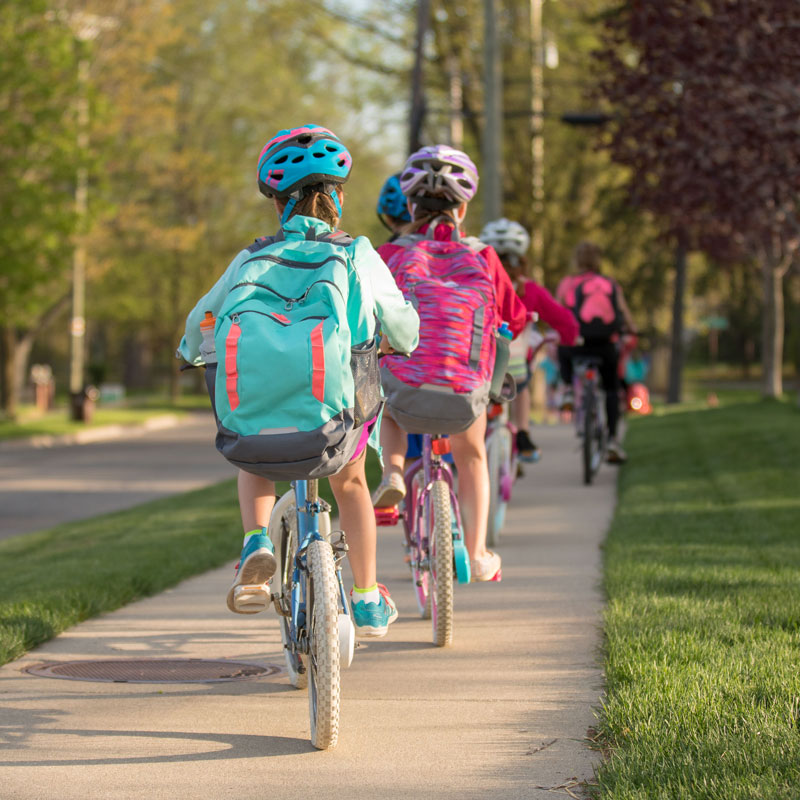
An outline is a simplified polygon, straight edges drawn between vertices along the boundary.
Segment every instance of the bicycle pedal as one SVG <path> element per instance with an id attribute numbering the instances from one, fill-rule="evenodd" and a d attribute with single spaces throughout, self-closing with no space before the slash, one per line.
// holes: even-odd
<path id="1" fill-rule="evenodd" d="M 400 515 L 399 509 L 396 505 L 391 507 L 377 507 L 374 509 L 377 526 L 393 526 L 399 523 Z"/>
<path id="2" fill-rule="evenodd" d="M 271 593 L 269 587 L 265 584 L 250 585 L 242 584 L 234 588 L 233 597 L 233 603 L 236 609 L 240 613 L 257 613 L 264 610 L 270 605 L 271 599 Z"/>

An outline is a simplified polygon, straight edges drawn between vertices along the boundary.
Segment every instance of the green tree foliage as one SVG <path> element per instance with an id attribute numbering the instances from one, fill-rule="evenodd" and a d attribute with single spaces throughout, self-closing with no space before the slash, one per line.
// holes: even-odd
<path id="1" fill-rule="evenodd" d="M 107 122 L 95 135 L 103 154 L 105 215 L 94 236 L 98 276 L 91 300 L 96 360 L 128 363 L 128 380 L 152 383 L 153 375 L 171 375 L 173 393 L 177 390 L 177 363 L 173 356 L 188 311 L 221 273 L 232 257 L 256 236 L 275 231 L 276 220 L 270 203 L 258 194 L 255 178 L 256 158 L 265 141 L 279 129 L 316 121 L 337 131 L 354 153 L 354 172 L 347 189 L 343 226 L 355 234 L 378 233 L 373 204 L 386 171 L 381 154 L 359 135 L 358 116 L 372 98 L 354 93 L 354 67 L 329 50 L 325 39 L 316 36 L 322 11 L 299 19 L 295 3 L 283 0 L 262 4 L 239 0 L 224 3 L 175 0 L 172 4 L 131 3 L 121 10 L 127 19 L 99 57 L 95 72 L 99 92 L 108 99 Z M 337 26 L 347 32 L 350 23 L 327 16 L 328 36 Z"/>
<path id="2" fill-rule="evenodd" d="M 532 264 L 532 269 L 551 289 L 568 270 L 573 247 L 582 239 L 594 239 L 604 248 L 608 270 L 625 285 L 631 305 L 641 324 L 656 334 L 666 326 L 668 317 L 660 312 L 668 287 L 669 255 L 654 219 L 631 207 L 626 190 L 627 170 L 613 164 L 607 154 L 598 149 L 598 133 L 594 129 L 572 129 L 559 120 L 562 113 L 590 107 L 593 75 L 592 51 L 598 47 L 598 16 L 609 6 L 607 0 L 564 0 L 543 3 L 544 43 L 552 55 L 544 72 L 544 210 L 535 215 L 532 190 L 531 105 L 531 33 L 529 0 L 504 0 L 499 4 L 503 83 L 503 213 L 532 230 L 539 229 L 544 241 L 542 264 Z M 426 130 L 428 140 L 449 141 L 448 98 L 450 72 L 455 64 L 461 75 L 463 87 L 464 147 L 480 165 L 480 147 L 483 124 L 483 0 L 461 0 L 456 3 L 434 0 L 433 7 L 435 54 L 427 74 L 431 109 Z M 474 230 L 480 225 L 480 195 L 470 209 L 468 221 Z"/>
<path id="3" fill-rule="evenodd" d="M 2 330 L 3 404 L 6 414 L 13 416 L 33 336 L 67 296 L 72 252 L 70 242 L 74 226 L 74 190 L 78 159 L 73 101 L 76 95 L 78 44 L 65 18 L 53 13 L 45 0 L 7 0 L 0 7 L 0 114 L 4 119 L 0 148 L 0 326 Z"/>

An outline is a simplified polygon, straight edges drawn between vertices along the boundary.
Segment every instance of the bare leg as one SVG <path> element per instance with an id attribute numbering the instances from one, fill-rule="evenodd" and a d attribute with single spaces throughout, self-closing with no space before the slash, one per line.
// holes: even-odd
<path id="1" fill-rule="evenodd" d="M 365 475 L 365 454 L 357 460 L 346 465 L 339 473 L 330 477 L 329 481 L 338 504 L 340 525 L 345 532 L 349 546 L 348 557 L 356 586 L 365 589 L 373 586 L 376 582 L 376 541 L 377 537 L 375 516 Z"/>
<path id="2" fill-rule="evenodd" d="M 275 485 L 271 480 L 240 470 L 238 477 L 238 490 L 240 509 L 244 532 L 248 533 L 258 528 L 267 527 L 275 501 Z"/>
<path id="3" fill-rule="evenodd" d="M 407 436 L 405 432 L 391 417 L 388 413 L 384 412 L 381 422 L 380 439 L 383 450 L 384 470 L 384 476 L 387 476 L 394 471 L 402 477 L 404 473 L 405 454 L 407 450 Z"/>
<path id="4" fill-rule="evenodd" d="M 487 556 L 486 541 L 489 506 L 489 476 L 485 445 L 486 415 L 482 414 L 465 432 L 450 436 L 452 452 L 458 472 L 458 499 L 464 527 L 465 542 L 471 559 L 479 559 Z"/>

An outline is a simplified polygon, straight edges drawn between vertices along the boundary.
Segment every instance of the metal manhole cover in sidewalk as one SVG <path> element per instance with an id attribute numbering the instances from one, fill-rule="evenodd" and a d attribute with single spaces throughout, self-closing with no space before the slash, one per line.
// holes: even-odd
<path id="1" fill-rule="evenodd" d="M 237 681 L 275 676 L 282 672 L 282 668 L 272 664 L 260 664 L 219 660 L 189 659 L 121 659 L 117 660 L 93 660 L 40 664 L 29 667 L 23 670 L 35 676 L 73 680 L 99 682 L 153 683 L 196 683 Z"/>

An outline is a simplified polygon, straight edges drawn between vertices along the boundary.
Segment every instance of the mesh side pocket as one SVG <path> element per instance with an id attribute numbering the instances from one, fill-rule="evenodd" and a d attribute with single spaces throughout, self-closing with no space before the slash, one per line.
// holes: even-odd
<path id="1" fill-rule="evenodd" d="M 355 427 L 360 426 L 376 417 L 380 410 L 382 399 L 380 377 L 378 366 L 378 353 L 376 343 L 373 339 L 351 348 L 351 367 L 354 383 L 354 407 Z"/>

